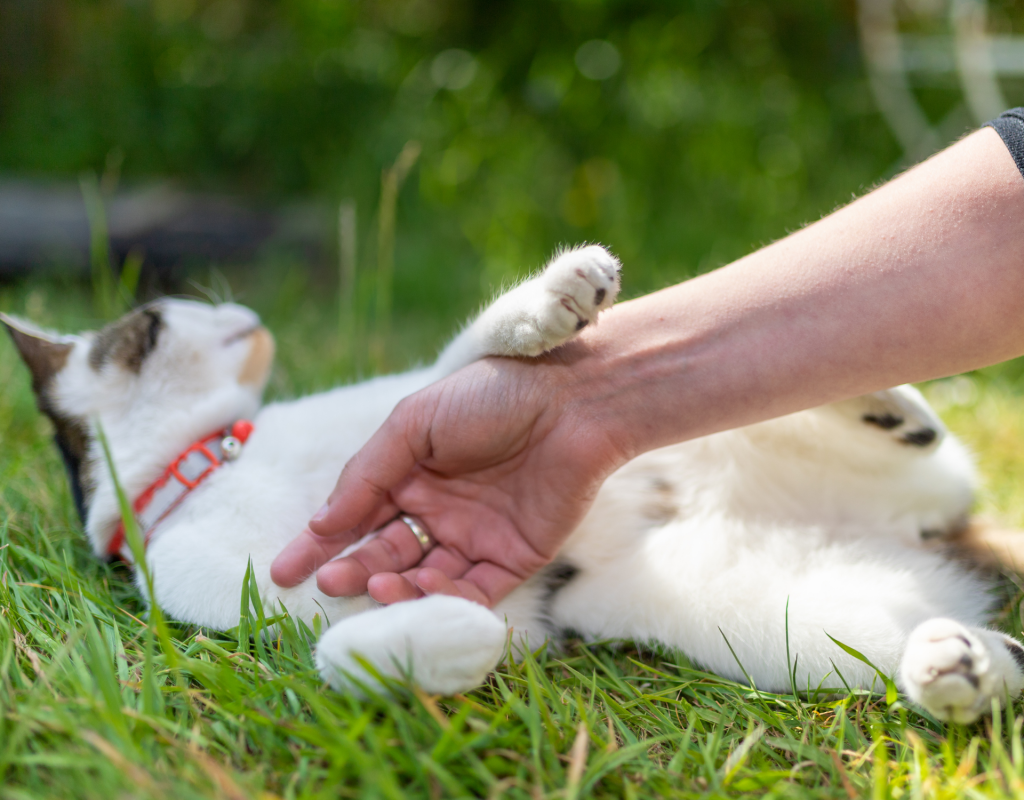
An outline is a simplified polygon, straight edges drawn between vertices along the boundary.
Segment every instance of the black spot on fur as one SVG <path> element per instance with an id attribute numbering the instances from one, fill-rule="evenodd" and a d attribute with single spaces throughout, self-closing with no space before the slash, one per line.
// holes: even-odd
<path id="1" fill-rule="evenodd" d="M 932 444 L 937 438 L 937 431 L 931 428 L 924 428 L 906 434 L 902 437 L 902 441 L 913 446 L 926 447 Z"/>
<path id="2" fill-rule="evenodd" d="M 85 523 L 88 509 L 95 487 L 91 465 L 87 459 L 91 438 L 84 420 L 65 415 L 54 406 L 50 396 L 49 385 L 37 392 L 36 396 L 38 409 L 50 419 L 54 427 L 54 441 L 61 455 L 65 467 L 74 504 L 81 523 Z"/>
<path id="3" fill-rule="evenodd" d="M 95 487 L 92 472 L 91 464 L 87 459 L 90 441 L 90 436 L 84 420 L 66 416 L 53 407 L 48 391 L 44 391 L 36 396 L 38 409 L 50 419 L 54 427 L 54 440 L 64 463 L 75 508 L 81 522 L 85 524 L 87 512 Z"/>
<path id="4" fill-rule="evenodd" d="M 88 504 L 95 487 L 86 461 L 90 440 L 88 430 L 83 420 L 67 416 L 56 408 L 51 396 L 53 380 L 65 366 L 73 345 L 19 327 L 18 321 L 3 321 L 31 374 L 33 390 L 39 410 L 52 421 L 55 431 L 55 441 L 64 463 L 77 513 L 84 524 Z"/>
<path id="5" fill-rule="evenodd" d="M 920 531 L 920 535 L 921 539 L 926 541 L 942 539 L 951 539 L 967 532 L 970 525 L 970 518 L 965 514 L 958 516 L 950 521 L 945 528 L 925 528 Z"/>
<path id="6" fill-rule="evenodd" d="M 878 426 L 884 430 L 890 430 L 898 427 L 904 423 L 904 418 L 888 413 L 880 415 L 866 414 L 861 419 L 866 423 Z"/>
<path id="7" fill-rule="evenodd" d="M 146 358 L 155 347 L 164 324 L 159 308 L 154 306 L 145 306 L 106 326 L 97 334 L 89 354 L 89 363 L 91 368 L 98 372 L 108 363 L 114 363 L 138 375 Z"/>
<path id="8" fill-rule="evenodd" d="M 541 579 L 544 585 L 544 592 L 541 598 L 540 616 L 553 624 L 552 605 L 557 594 L 579 574 L 579 568 L 567 562 L 555 562 L 541 572 Z M 560 631 L 560 637 L 564 639 L 568 632 Z"/>
<path id="9" fill-rule="evenodd" d="M 557 562 L 552 564 L 544 571 L 543 578 L 549 599 L 564 587 L 579 574 L 579 569 L 575 566 L 566 562 Z"/>
<path id="10" fill-rule="evenodd" d="M 603 287 L 596 290 L 595 297 L 595 304 L 600 305 L 603 301 L 606 295 L 606 291 Z"/>
<path id="11" fill-rule="evenodd" d="M 580 318 L 576 326 L 576 330 L 579 331 L 586 327 L 588 324 L 587 320 Z"/>
<path id="12" fill-rule="evenodd" d="M 1015 642 L 1007 640 L 1005 642 L 1007 649 L 1021 671 L 1024 672 L 1024 647 Z"/>
<path id="13" fill-rule="evenodd" d="M 551 619 L 551 606 L 556 595 L 579 574 L 579 568 L 567 562 L 555 562 L 543 570 L 540 577 L 544 584 L 544 593 L 542 599 L 542 616 Z"/>
<path id="14" fill-rule="evenodd" d="M 87 510 L 95 487 L 89 466 L 86 461 L 89 442 L 89 436 L 84 424 L 79 421 L 50 413 L 49 416 L 55 427 L 55 442 L 60 452 L 65 466 L 76 511 L 83 525 L 86 520 Z"/>
<path id="15" fill-rule="evenodd" d="M 655 477 L 650 480 L 650 488 L 655 492 L 662 494 L 672 494 L 674 491 L 674 487 L 666 478 L 660 477 Z"/>

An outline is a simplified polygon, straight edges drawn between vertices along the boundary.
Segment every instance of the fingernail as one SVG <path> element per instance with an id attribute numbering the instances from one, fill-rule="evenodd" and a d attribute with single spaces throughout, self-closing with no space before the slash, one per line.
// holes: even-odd
<path id="1" fill-rule="evenodd" d="M 325 503 L 316 513 L 310 520 L 312 522 L 319 522 L 323 520 L 327 515 L 329 508 L 328 504 Z"/>

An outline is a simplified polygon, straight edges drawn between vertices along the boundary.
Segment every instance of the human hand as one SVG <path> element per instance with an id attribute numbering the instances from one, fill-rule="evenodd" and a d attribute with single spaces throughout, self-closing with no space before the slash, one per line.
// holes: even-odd
<path id="1" fill-rule="evenodd" d="M 582 411 L 567 384 L 568 366 L 557 356 L 538 360 L 490 359 L 477 362 L 402 401 L 375 435 L 346 465 L 325 507 L 276 559 L 270 574 L 282 586 L 296 585 L 316 570 L 318 587 L 330 596 L 350 596 L 367 592 L 379 602 L 389 603 L 434 593 L 458 594 L 490 607 L 551 560 L 588 509 L 605 477 L 627 459 L 618 446 Z M 397 520 L 383 527 L 378 536 L 344 559 L 329 560 L 363 536 L 402 513 L 419 516 L 438 543 L 426 554 L 407 525 Z"/>

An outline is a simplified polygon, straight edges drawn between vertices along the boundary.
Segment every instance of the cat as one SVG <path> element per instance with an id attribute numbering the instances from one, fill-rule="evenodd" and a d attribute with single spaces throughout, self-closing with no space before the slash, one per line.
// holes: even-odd
<path id="1" fill-rule="evenodd" d="M 657 450 L 633 460 L 608 479 L 591 510 L 551 565 L 490 610 L 460 598 L 436 596 L 380 608 L 369 597 L 331 598 L 317 590 L 314 578 L 287 590 L 269 580 L 270 563 L 325 499 L 343 466 L 405 396 L 484 356 L 536 356 L 566 342 L 613 303 L 619 289 L 619 262 L 596 244 L 559 253 L 540 273 L 500 296 L 452 341 L 432 366 L 259 407 L 273 357 L 274 341 L 252 310 L 168 298 L 143 306 L 94 334 L 57 335 L 10 316 L 1 317 L 30 372 L 40 410 L 52 420 L 80 514 L 95 553 L 133 559 L 124 542 L 115 488 L 96 438 L 100 423 L 128 497 L 148 506 L 140 512 L 156 599 L 166 612 L 184 622 L 224 630 L 237 624 L 241 581 L 250 561 L 265 605 L 309 622 L 320 613 L 331 623 L 317 646 L 317 665 L 335 689 L 358 691 L 374 684 L 364 662 L 386 677 L 411 677 L 427 692 L 449 694 L 476 687 L 512 648 L 535 647 L 569 629 L 588 639 L 622 637 L 674 647 L 707 670 L 769 690 L 880 686 L 876 670 L 847 654 L 831 637 L 858 650 L 936 718 L 968 722 L 1020 693 L 1024 684 L 1024 645 L 984 626 L 992 604 L 991 578 L 953 555 L 948 545 L 967 529 L 976 478 L 971 458 L 912 387 L 900 387 Z M 167 470 L 172 461 L 194 489 L 186 494 Z"/>

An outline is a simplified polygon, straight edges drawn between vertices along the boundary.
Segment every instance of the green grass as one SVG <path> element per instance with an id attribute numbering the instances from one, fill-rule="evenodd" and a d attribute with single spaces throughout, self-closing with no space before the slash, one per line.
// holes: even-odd
<path id="1" fill-rule="evenodd" d="M 1024 794 L 1024 750 L 1018 706 L 978 726 L 945 726 L 881 695 L 859 693 L 837 699 L 769 694 L 696 670 L 679 655 L 627 643 L 571 644 L 558 653 L 542 649 L 532 660 L 500 669 L 487 685 L 465 696 L 437 699 L 395 684 L 389 696 L 360 700 L 323 688 L 310 659 L 315 634 L 284 621 L 276 634 L 263 638 L 259 605 L 240 613 L 239 627 L 227 633 L 174 625 L 148 616 L 124 568 L 99 563 L 86 548 L 46 424 L 35 413 L 26 375 L 5 338 L 0 354 L 0 798 L 55 797 L 110 798 L 505 797 L 633 797 L 753 795 L 779 797 L 1006 797 Z M 986 484 L 981 510 L 1024 525 L 1024 494 L 1020 490 L 1024 419 L 1016 386 L 1005 369 L 951 391 L 946 383 L 930 390 L 955 428 L 978 453 Z M 358 369 L 328 332 L 337 329 L 333 302 L 313 301 L 316 279 L 297 270 L 240 299 L 256 307 L 277 331 L 282 351 L 271 391 L 278 397 L 327 385 Z M 0 290 L 0 308 L 73 327 L 91 322 L 90 296 L 74 285 L 39 284 Z M 395 321 L 389 348 L 394 365 L 429 354 L 451 327 L 434 319 Z M 1019 633 L 1020 593 L 1010 592 L 999 620 L 1008 631 Z"/>

